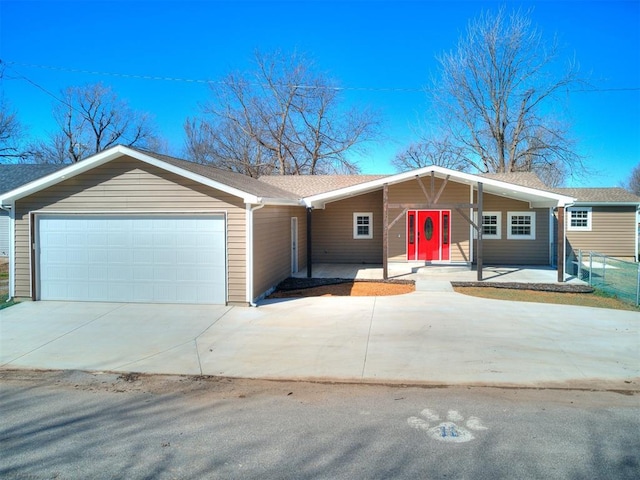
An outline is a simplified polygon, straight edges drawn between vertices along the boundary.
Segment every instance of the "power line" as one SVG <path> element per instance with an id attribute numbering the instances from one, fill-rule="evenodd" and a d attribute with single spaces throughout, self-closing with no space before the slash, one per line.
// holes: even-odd
<path id="1" fill-rule="evenodd" d="M 121 78 L 129 79 L 146 80 L 166 82 L 189 83 L 209 85 L 214 84 L 226 84 L 227 82 L 217 80 L 150 75 L 108 72 L 75 68 L 19 62 L 9 61 L 4 61 L 0 59 L 0 64 L 4 63 L 9 66 L 14 65 L 27 68 L 34 68 L 69 73 Z M 334 86 L 294 85 L 298 88 L 309 89 L 320 88 L 341 91 L 395 92 L 416 93 L 423 93 L 428 90 L 426 87 L 381 87 L 359 86 L 348 86 L 346 87 Z M 622 87 L 602 88 L 594 87 L 567 90 L 571 93 L 590 93 L 613 92 L 640 91 L 640 87 Z"/>

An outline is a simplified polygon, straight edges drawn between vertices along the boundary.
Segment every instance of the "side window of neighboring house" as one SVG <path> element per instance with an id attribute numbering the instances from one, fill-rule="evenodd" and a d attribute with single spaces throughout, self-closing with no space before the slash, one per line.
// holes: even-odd
<path id="1" fill-rule="evenodd" d="M 591 207 L 571 207 L 568 212 L 568 224 L 567 229 L 571 231 L 591 231 L 592 227 L 592 211 Z"/>
<path id="2" fill-rule="evenodd" d="M 355 212 L 353 215 L 353 239 L 373 239 L 373 216 L 372 212 Z"/>
<path id="3" fill-rule="evenodd" d="M 508 212 L 507 239 L 525 240 L 535 240 L 535 212 Z"/>

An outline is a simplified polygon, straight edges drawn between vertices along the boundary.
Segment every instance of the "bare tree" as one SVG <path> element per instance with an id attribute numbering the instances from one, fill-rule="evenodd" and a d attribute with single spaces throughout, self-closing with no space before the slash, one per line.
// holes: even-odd
<path id="1" fill-rule="evenodd" d="M 3 96 L 0 96 L 0 159 L 4 161 L 12 161 L 21 160 L 25 157 L 25 153 L 21 150 L 20 146 L 24 136 L 24 128 L 18 119 L 15 111 L 10 106 Z"/>
<path id="2" fill-rule="evenodd" d="M 38 142 L 30 147 L 30 157 L 32 161 L 40 163 L 74 163 L 117 144 L 147 148 L 151 142 L 156 142 L 148 115 L 131 110 L 125 101 L 120 100 L 110 88 L 99 83 L 82 87 L 71 87 L 62 92 L 62 101 L 54 106 L 53 114 L 60 130 L 52 134 L 48 140 Z"/>
<path id="3" fill-rule="evenodd" d="M 640 196 L 640 163 L 634 167 L 629 178 L 628 182 L 627 189 L 634 193 L 635 195 Z"/>
<path id="4" fill-rule="evenodd" d="M 392 161 L 392 165 L 399 171 L 405 171 L 428 166 L 433 165 L 439 166 L 461 171 L 469 170 L 469 166 L 464 157 L 462 149 L 451 144 L 447 137 L 437 137 L 432 139 L 426 138 L 422 138 L 417 142 L 413 143 L 397 154 Z"/>
<path id="5" fill-rule="evenodd" d="M 560 94 L 579 82 L 576 65 L 569 64 L 561 75 L 555 75 L 553 68 L 558 56 L 557 43 L 546 44 L 528 16 L 519 11 L 507 14 L 503 7 L 496 14 L 485 13 L 469 23 L 466 35 L 461 38 L 455 50 L 438 56 L 441 74 L 432 90 L 433 100 L 440 124 L 447 129 L 453 148 L 461 150 L 466 162 L 471 168 L 481 172 L 501 172 L 532 171 L 542 173 L 553 171 L 557 174 L 579 173 L 584 169 L 580 157 L 576 154 L 566 126 L 556 120 L 558 112 L 553 109 Z"/>
<path id="6" fill-rule="evenodd" d="M 317 174 L 341 171 L 355 172 L 359 169 L 346 155 L 377 136 L 378 119 L 368 110 L 347 109 L 341 104 L 340 89 L 328 79 L 312 70 L 312 63 L 297 54 L 287 56 L 277 53 L 266 55 L 255 53 L 256 70 L 249 74 L 230 74 L 222 81 L 212 85 L 213 99 L 203 109 L 204 118 L 187 120 L 185 126 L 187 154 L 194 159 L 253 176 L 269 174 Z"/>

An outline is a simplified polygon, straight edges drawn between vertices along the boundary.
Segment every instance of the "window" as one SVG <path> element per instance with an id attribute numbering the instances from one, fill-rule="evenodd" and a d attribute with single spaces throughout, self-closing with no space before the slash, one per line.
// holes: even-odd
<path id="1" fill-rule="evenodd" d="M 510 239 L 535 240 L 535 212 L 508 212 L 508 223 L 507 238 Z"/>
<path id="2" fill-rule="evenodd" d="M 483 239 L 501 239 L 502 227 L 501 229 L 502 216 L 502 212 L 496 212 L 489 211 L 483 212 L 482 219 L 483 219 L 481 228 L 482 228 Z M 477 232 L 474 231 L 474 237 L 477 238 Z M 475 218 L 477 224 L 477 212 Z"/>
<path id="3" fill-rule="evenodd" d="M 568 230 L 579 231 L 591 231 L 592 219 L 592 211 L 591 207 L 573 207 L 568 210 Z"/>
<path id="4" fill-rule="evenodd" d="M 355 212 L 353 215 L 353 235 L 354 239 L 373 239 L 373 214 L 370 212 L 365 213 L 359 212 Z"/>

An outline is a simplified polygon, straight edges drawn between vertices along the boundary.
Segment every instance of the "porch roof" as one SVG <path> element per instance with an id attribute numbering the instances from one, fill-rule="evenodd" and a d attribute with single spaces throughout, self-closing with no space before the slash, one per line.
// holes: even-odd
<path id="1" fill-rule="evenodd" d="M 378 178 L 330 191 L 308 196 L 303 199 L 307 207 L 322 208 L 328 203 L 382 189 L 383 185 L 391 185 L 410 181 L 418 177 L 425 177 L 433 174 L 436 178 L 442 179 L 449 178 L 450 181 L 469 185 L 476 190 L 479 183 L 483 183 L 483 192 L 521 201 L 528 202 L 532 208 L 562 207 L 575 202 L 575 197 L 550 191 L 542 188 L 522 185 L 488 177 L 461 172 L 437 166 L 429 166 L 424 168 Z"/>

